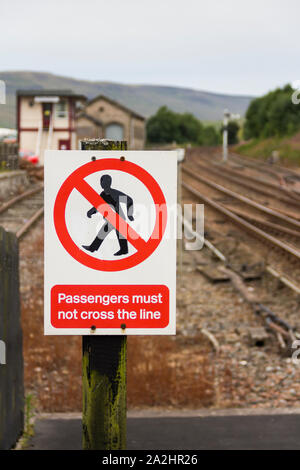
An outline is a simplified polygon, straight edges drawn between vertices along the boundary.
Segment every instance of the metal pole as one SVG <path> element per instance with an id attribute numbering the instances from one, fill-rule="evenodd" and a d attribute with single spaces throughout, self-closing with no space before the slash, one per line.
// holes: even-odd
<path id="1" fill-rule="evenodd" d="M 82 364 L 83 412 L 83 450 L 126 450 L 126 370 L 127 336 L 98 336 L 88 335 L 83 337 L 82 344 L 83 353 Z M 81 150 L 127 150 L 127 141 L 112 141 L 104 139 L 88 139 L 81 142 Z"/>

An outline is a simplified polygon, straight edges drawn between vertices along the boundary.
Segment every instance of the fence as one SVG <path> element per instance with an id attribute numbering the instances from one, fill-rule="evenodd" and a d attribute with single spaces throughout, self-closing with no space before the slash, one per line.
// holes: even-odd
<path id="1" fill-rule="evenodd" d="M 18 148 L 18 144 L 12 143 L 6 143 L 0 142 L 0 171 L 5 170 L 14 170 L 18 169 L 19 165 Z"/>
<path id="2" fill-rule="evenodd" d="M 23 429 L 24 413 L 23 358 L 22 347 L 22 333 L 20 319 L 19 282 L 19 273 L 18 244 L 15 235 L 7 232 L 0 226 L 0 335 L 1 344 L 6 346 L 1 350 L 0 365 L 0 449 L 10 449 L 16 442 Z"/>

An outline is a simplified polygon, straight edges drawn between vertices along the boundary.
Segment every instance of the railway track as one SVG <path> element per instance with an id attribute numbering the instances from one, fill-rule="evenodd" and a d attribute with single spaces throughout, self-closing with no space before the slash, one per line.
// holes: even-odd
<path id="1" fill-rule="evenodd" d="M 270 174 L 271 176 L 279 181 L 280 184 L 285 185 L 291 182 L 300 181 L 300 174 L 294 170 L 283 167 L 277 164 L 272 165 L 272 168 L 270 168 L 270 164 L 266 163 L 263 161 L 258 161 L 250 157 L 243 156 L 243 157 L 237 154 L 231 152 L 229 155 L 229 158 L 241 165 L 248 167 L 253 168 L 261 172 L 262 170 L 266 173 Z M 299 195 L 299 192 L 293 191 L 298 195 Z"/>
<path id="2" fill-rule="evenodd" d="M 43 216 L 44 211 L 43 200 L 43 185 L 36 185 L 35 187 L 3 203 L 0 207 L 0 226 L 4 227 L 6 230 L 15 233 L 17 238 L 20 239 L 25 235 L 39 218 Z"/>
<path id="3" fill-rule="evenodd" d="M 207 178 L 202 178 L 192 169 L 183 166 L 184 175 L 189 176 L 183 180 L 183 187 L 187 190 L 200 201 L 206 204 L 222 215 L 228 220 L 236 225 L 251 236 L 253 240 L 257 239 L 264 245 L 271 247 L 271 251 L 275 254 L 276 260 L 275 265 L 271 266 L 267 265 L 266 271 L 273 277 L 278 279 L 284 284 L 298 294 L 300 293 L 299 278 L 297 268 L 300 257 L 300 249 L 282 239 L 283 234 L 289 240 L 297 240 L 299 245 L 299 221 L 291 219 L 293 228 L 289 228 L 285 222 L 285 226 L 279 225 L 262 218 L 255 217 L 247 211 L 243 211 L 236 208 L 230 209 L 219 203 L 212 198 L 207 196 L 204 190 L 199 189 L 199 180 L 203 189 L 203 184 L 215 186 L 214 183 L 208 181 Z M 291 271 L 292 266 L 294 281 L 289 275 L 284 273 Z M 277 214 L 283 223 L 286 216 L 282 214 Z M 264 257 L 269 258 L 268 254 L 270 250 L 266 250 Z M 270 208 L 265 208 L 268 216 Z M 280 265 L 279 272 L 276 266 Z M 281 235 L 280 240 L 277 234 Z M 219 185 L 215 185 L 220 190 Z"/>
<path id="4" fill-rule="evenodd" d="M 218 162 L 206 161 L 206 164 L 201 163 L 197 157 L 192 154 L 190 160 L 198 168 L 205 172 L 228 181 L 242 188 L 263 196 L 271 198 L 295 208 L 299 211 L 300 207 L 300 196 L 296 194 L 290 189 L 259 178 L 255 178 L 252 176 L 243 174 L 239 171 Z"/>
<path id="5" fill-rule="evenodd" d="M 204 202 L 219 212 L 231 221 L 238 225 L 252 235 L 273 246 L 295 259 L 300 260 L 300 251 L 297 249 L 281 241 L 252 224 L 236 214 L 232 211 L 219 204 L 211 199 L 207 197 L 196 188 L 187 183 L 183 182 L 183 187 L 190 192 L 200 200 Z"/>
<path id="6" fill-rule="evenodd" d="M 261 303 L 253 296 L 248 291 L 246 286 L 243 287 L 243 281 L 240 273 L 235 271 L 231 266 L 230 261 L 224 255 L 209 242 L 207 243 L 203 240 L 204 243 L 224 265 L 224 267 L 219 267 L 219 271 L 227 274 L 233 285 L 242 295 L 245 301 L 250 304 L 255 314 L 265 322 L 266 327 L 272 330 L 276 335 L 282 350 L 285 350 L 298 336 L 296 329 L 287 322 L 276 315 L 265 305 Z M 297 262 L 300 260 L 300 251 L 281 241 L 267 233 L 253 224 L 204 195 L 199 190 L 183 181 L 182 186 L 195 196 L 199 200 L 210 206 L 251 235 L 261 240 L 263 243 L 268 245 Z M 269 273 L 272 277 L 278 279 L 286 286 L 299 295 L 300 291 L 300 286 L 292 281 L 287 275 L 279 272 L 274 267 L 267 264 L 265 267 L 265 272 Z M 189 224 L 188 230 L 193 233 L 196 238 L 200 236 L 193 231 L 191 225 Z M 186 221 L 182 222 L 186 225 Z"/>
<path id="7" fill-rule="evenodd" d="M 248 291 L 240 272 L 236 272 L 234 268 L 224 254 L 211 243 L 204 239 L 201 235 L 194 231 L 190 222 L 183 217 L 182 222 L 189 233 L 206 247 L 210 251 L 214 254 L 214 258 L 218 260 L 217 270 L 222 273 L 228 276 L 234 287 L 242 296 L 246 302 L 250 304 L 256 316 L 258 316 L 264 322 L 266 327 L 274 332 L 281 347 L 285 350 L 287 346 L 299 336 L 295 328 L 291 326 L 288 322 L 279 317 L 265 305 L 261 303 L 257 297 Z M 266 270 L 272 275 L 299 294 L 300 293 L 300 289 L 282 276 L 270 266 L 266 266 Z"/>
<path id="8" fill-rule="evenodd" d="M 295 195 L 290 193 L 290 189 L 284 188 L 273 182 L 260 180 L 258 183 L 254 176 L 245 175 L 226 166 L 214 161 L 208 156 L 197 153 L 192 150 L 182 167 L 183 175 L 183 188 L 189 192 L 197 201 L 201 202 L 223 216 L 222 219 L 213 220 L 212 228 L 207 232 L 212 234 L 210 241 L 214 255 L 211 264 L 206 262 L 206 268 L 200 266 L 199 271 L 209 278 L 216 279 L 222 279 L 222 274 L 229 279 L 234 287 L 251 306 L 256 316 L 260 318 L 268 330 L 272 330 L 278 341 L 281 350 L 286 350 L 298 335 L 297 321 L 288 322 L 278 316 L 278 310 L 275 306 L 275 313 L 260 300 L 265 298 L 260 296 L 262 289 L 271 299 L 273 295 L 269 291 L 266 273 L 272 279 L 277 279 L 280 283 L 293 291 L 296 295 L 300 295 L 299 272 L 300 248 L 300 238 L 299 201 Z M 241 258 L 237 259 L 236 254 L 225 249 L 226 257 L 222 251 L 222 237 L 227 238 L 226 232 L 220 232 L 215 228 L 215 223 L 227 223 L 229 227 L 233 224 L 240 228 L 239 233 L 229 228 L 228 236 L 236 240 L 239 247 L 246 246 L 245 259 L 241 248 Z M 252 265 L 246 255 L 253 250 L 262 262 L 262 270 L 259 279 L 264 279 L 254 290 L 253 283 L 250 291 L 243 280 L 247 278 L 247 272 L 251 274 Z M 280 208 L 270 207 L 269 201 L 275 204 L 275 199 L 278 200 Z M 258 202 L 258 194 L 263 195 L 265 204 Z M 290 313 L 284 311 L 284 318 L 291 318 Z M 213 241 L 217 239 L 217 245 L 212 245 Z M 247 239 L 243 236 L 242 232 L 247 233 Z M 223 184 L 216 182 L 221 180 Z M 295 327 L 290 326 L 295 323 Z"/>
<path id="9" fill-rule="evenodd" d="M 296 240 L 299 242 L 300 230 L 300 221 L 293 218 L 286 214 L 256 202 L 242 195 L 228 189 L 207 178 L 203 177 L 192 168 L 185 165 L 182 169 L 184 173 L 194 180 L 211 188 L 219 193 L 230 197 L 229 206 L 231 201 L 230 213 L 251 223 L 256 226 L 261 227 L 268 232 L 279 234 L 286 238 Z M 247 208 L 243 211 L 236 208 L 234 201 L 240 203 Z M 212 202 L 218 206 L 224 209 L 224 204 L 218 204 L 211 198 L 210 206 Z M 256 215 L 258 212 L 259 216 Z"/>

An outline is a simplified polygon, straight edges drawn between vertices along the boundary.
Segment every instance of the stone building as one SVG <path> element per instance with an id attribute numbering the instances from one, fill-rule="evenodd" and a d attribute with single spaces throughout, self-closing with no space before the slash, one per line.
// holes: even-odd
<path id="1" fill-rule="evenodd" d="M 79 140 L 86 138 L 105 138 L 115 140 L 126 140 L 128 144 L 128 149 L 134 149 L 136 150 L 143 149 L 145 144 L 145 118 L 137 113 L 131 110 L 119 103 L 102 95 L 100 95 L 86 103 L 85 107 L 77 114 L 76 121 L 76 132 L 79 146 Z"/>

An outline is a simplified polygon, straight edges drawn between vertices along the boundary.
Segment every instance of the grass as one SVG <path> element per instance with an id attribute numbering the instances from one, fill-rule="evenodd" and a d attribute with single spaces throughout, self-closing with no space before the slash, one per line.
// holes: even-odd
<path id="1" fill-rule="evenodd" d="M 18 448 L 22 450 L 27 448 L 30 440 L 34 435 L 34 428 L 35 406 L 35 396 L 30 393 L 26 395 L 25 400 L 25 411 L 24 428 L 23 433 L 18 443 Z"/>
<path id="2" fill-rule="evenodd" d="M 0 171 L 1 173 L 4 172 L 10 171 L 9 167 L 8 169 L 7 161 L 1 160 L 0 163 Z"/>
<path id="3" fill-rule="evenodd" d="M 299 166 L 300 160 L 300 143 L 298 143 L 297 135 L 291 138 L 286 138 L 275 137 L 262 140 L 260 139 L 253 139 L 249 141 L 235 147 L 235 150 L 239 153 L 248 156 L 256 158 L 260 158 L 267 160 L 271 156 L 273 151 L 278 151 L 280 162 L 281 163 L 292 166 Z"/>

